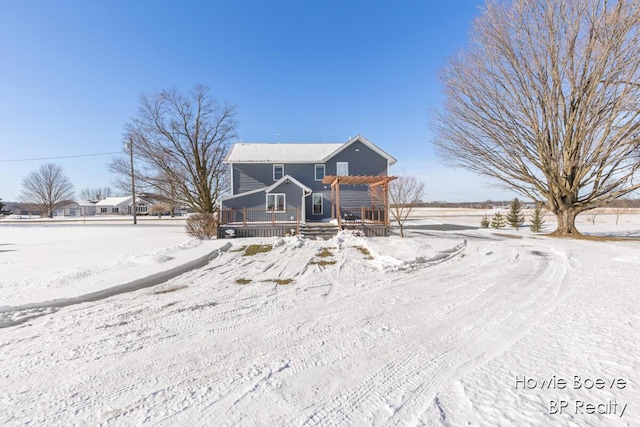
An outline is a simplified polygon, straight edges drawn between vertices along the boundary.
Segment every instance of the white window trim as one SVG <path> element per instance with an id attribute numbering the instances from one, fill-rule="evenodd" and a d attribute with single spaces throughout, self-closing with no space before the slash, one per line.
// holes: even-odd
<path id="1" fill-rule="evenodd" d="M 269 207 L 269 196 L 275 196 L 276 198 L 274 201 L 274 204 L 275 208 L 274 212 L 286 212 L 287 205 L 286 204 L 286 194 L 284 193 L 267 193 L 266 196 L 266 201 L 265 206 L 267 211 L 271 213 L 271 209 Z M 277 196 L 282 196 L 283 200 L 283 202 L 284 210 L 278 210 L 277 208 Z"/>
<path id="2" fill-rule="evenodd" d="M 326 174 L 326 169 L 324 164 L 315 164 L 314 167 L 314 177 L 315 181 L 322 181 L 324 177 Z M 317 169 L 320 167 L 322 167 L 322 178 L 320 179 L 317 178 Z"/>
<path id="3" fill-rule="evenodd" d="M 312 215 L 323 215 L 324 211 L 324 197 L 323 193 L 312 193 Z M 319 195 L 320 197 L 320 213 L 316 213 L 314 210 L 315 202 L 314 204 L 314 199 L 313 199 L 315 195 Z"/>
<path id="4" fill-rule="evenodd" d="M 341 176 L 349 176 L 349 163 L 347 162 L 336 162 L 336 175 Z M 344 165 L 346 170 L 346 174 L 342 175 L 339 174 L 339 169 L 341 165 Z"/>
<path id="5" fill-rule="evenodd" d="M 280 179 L 285 176 L 284 168 L 284 164 L 273 164 L 273 181 L 277 181 Z M 281 167 L 282 169 L 282 175 L 280 178 L 276 178 L 276 167 Z"/>

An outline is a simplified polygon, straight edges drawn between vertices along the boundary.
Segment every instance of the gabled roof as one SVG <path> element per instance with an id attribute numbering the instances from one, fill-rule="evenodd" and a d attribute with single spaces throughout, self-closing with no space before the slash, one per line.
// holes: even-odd
<path id="1" fill-rule="evenodd" d="M 118 206 L 124 204 L 130 204 L 132 200 L 132 196 L 126 196 L 124 197 L 108 197 L 96 203 L 95 206 Z M 136 203 L 142 202 L 147 204 L 151 204 L 148 201 L 140 197 L 136 197 Z"/>
<path id="2" fill-rule="evenodd" d="M 96 203 L 96 206 L 116 206 L 121 204 L 127 202 L 131 201 L 132 197 L 133 196 L 128 196 L 124 197 L 108 197 L 104 199 L 103 199 Z"/>
<path id="3" fill-rule="evenodd" d="M 268 193 L 270 192 L 285 182 L 292 182 L 295 184 L 304 191 L 308 193 L 310 193 L 312 190 L 308 187 L 289 175 L 286 175 L 280 179 L 270 186 L 265 189 L 264 191 Z"/>
<path id="4" fill-rule="evenodd" d="M 308 187 L 301 183 L 297 180 L 289 175 L 286 175 L 280 179 L 273 184 L 267 187 L 264 187 L 249 191 L 233 195 L 225 196 L 219 199 L 223 201 L 235 198 L 257 193 L 262 192 L 268 193 L 283 183 L 287 181 L 292 182 L 300 188 L 306 193 L 311 193 L 312 190 Z"/>
<path id="5" fill-rule="evenodd" d="M 323 163 L 336 155 L 350 146 L 354 143 L 359 141 L 372 150 L 388 160 L 391 165 L 395 163 L 396 159 L 388 154 L 384 151 L 369 141 L 361 135 L 357 135 L 357 136 L 349 140 L 347 143 L 343 144 L 334 151 L 322 159 Z"/>
<path id="6" fill-rule="evenodd" d="M 319 162 L 326 156 L 341 147 L 344 144 L 328 143 L 236 143 L 232 147 L 224 162 L 233 163 L 308 163 Z"/>
<path id="7" fill-rule="evenodd" d="M 388 159 L 391 164 L 395 163 L 396 159 L 389 155 L 362 136 L 358 135 L 345 143 L 235 143 L 224 161 L 228 163 L 324 163 L 332 157 L 336 155 L 354 143 L 360 141 L 375 152 Z"/>

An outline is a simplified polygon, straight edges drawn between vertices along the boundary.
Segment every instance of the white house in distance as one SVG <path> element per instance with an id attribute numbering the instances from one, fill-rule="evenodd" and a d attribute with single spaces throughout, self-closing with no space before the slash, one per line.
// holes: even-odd
<path id="1" fill-rule="evenodd" d="M 94 216 L 96 213 L 96 202 L 91 201 L 87 200 L 79 200 L 77 203 L 80 209 L 80 215 L 83 216 Z"/>
<path id="2" fill-rule="evenodd" d="M 97 215 L 128 215 L 132 214 L 132 196 L 128 196 L 124 197 L 108 197 L 100 201 L 95 204 Z M 146 214 L 152 205 L 152 203 L 137 196 L 136 201 L 136 212 L 139 214 Z"/>

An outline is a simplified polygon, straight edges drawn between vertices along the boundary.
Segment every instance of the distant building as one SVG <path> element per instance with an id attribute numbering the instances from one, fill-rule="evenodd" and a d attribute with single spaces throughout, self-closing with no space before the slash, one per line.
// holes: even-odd
<path id="1" fill-rule="evenodd" d="M 96 215 L 133 215 L 133 196 L 126 196 L 124 197 L 108 197 L 100 201 L 95 204 Z M 136 213 L 146 215 L 153 204 L 150 202 L 140 197 L 136 197 Z"/>

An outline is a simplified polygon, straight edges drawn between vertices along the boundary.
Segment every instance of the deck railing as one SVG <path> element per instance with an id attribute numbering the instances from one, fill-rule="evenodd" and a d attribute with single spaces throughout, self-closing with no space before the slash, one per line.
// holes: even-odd
<path id="1" fill-rule="evenodd" d="M 367 223 L 386 224 L 386 212 L 384 208 L 380 207 L 354 207 L 350 208 L 348 207 L 342 208 L 341 206 L 341 220 L 345 223 L 358 223 L 362 224 Z"/>
<path id="2" fill-rule="evenodd" d="M 294 224 L 298 225 L 300 221 L 300 208 L 296 209 L 288 209 L 283 211 L 259 209 L 222 209 L 219 213 L 220 225 L 231 224 L 247 226 L 247 224 L 256 225 L 289 225 Z"/>

